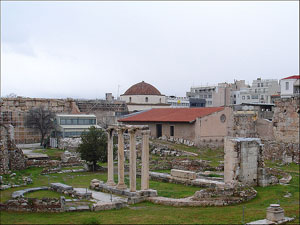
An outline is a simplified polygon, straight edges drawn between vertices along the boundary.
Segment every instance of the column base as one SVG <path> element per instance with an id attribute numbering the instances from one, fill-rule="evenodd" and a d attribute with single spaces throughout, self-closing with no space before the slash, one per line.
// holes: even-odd
<path id="1" fill-rule="evenodd" d="M 124 183 L 120 183 L 118 184 L 117 184 L 116 188 L 122 190 L 127 189 L 127 185 Z"/>
<path id="2" fill-rule="evenodd" d="M 107 180 L 106 185 L 111 186 L 116 186 L 116 183 L 113 181 L 108 181 Z"/>

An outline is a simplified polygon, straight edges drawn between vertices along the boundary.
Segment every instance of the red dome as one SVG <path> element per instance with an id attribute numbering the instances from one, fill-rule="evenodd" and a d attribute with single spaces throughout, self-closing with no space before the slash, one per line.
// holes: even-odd
<path id="1" fill-rule="evenodd" d="M 136 84 L 130 87 L 123 95 L 161 95 L 161 94 L 155 87 L 150 84 L 147 83 L 143 81 L 141 82 Z"/>

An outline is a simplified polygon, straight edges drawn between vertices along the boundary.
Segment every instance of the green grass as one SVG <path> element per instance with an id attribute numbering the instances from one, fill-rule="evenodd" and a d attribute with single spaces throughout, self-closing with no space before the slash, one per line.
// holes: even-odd
<path id="1" fill-rule="evenodd" d="M 61 155 L 64 151 L 65 150 L 57 149 L 36 149 L 38 150 L 33 150 L 33 153 L 39 153 L 46 154 L 48 155 L 50 159 L 56 160 L 60 160 L 61 159 Z"/>
<path id="2" fill-rule="evenodd" d="M 81 166 L 74 166 L 72 167 L 62 167 L 61 170 L 69 170 L 82 169 L 85 167 Z"/>
<path id="3" fill-rule="evenodd" d="M 38 199 L 45 198 L 60 198 L 58 197 L 63 196 L 67 199 L 71 199 L 71 197 L 54 191 L 46 190 L 41 190 L 39 191 L 31 192 L 24 195 L 24 197 L 31 198 L 40 198 Z"/>
<path id="4" fill-rule="evenodd" d="M 165 173 L 166 173 L 170 174 L 171 172 L 171 170 L 169 169 L 167 170 L 154 170 L 151 172 Z"/>
<path id="5" fill-rule="evenodd" d="M 68 223 L 77 224 L 99 223 L 104 224 L 109 224 L 148 223 L 181 224 L 179 223 L 210 224 L 242 224 L 242 211 L 245 206 L 245 223 L 265 218 L 266 214 L 266 208 L 272 203 L 280 202 L 281 207 L 285 210 L 285 216 L 294 217 L 298 218 L 289 224 L 299 224 L 299 165 L 292 164 L 283 166 L 282 169 L 286 171 L 296 171 L 290 174 L 294 177 L 289 185 L 277 185 L 266 187 L 256 187 L 258 194 L 256 198 L 248 202 L 237 205 L 222 207 L 176 207 L 157 205 L 147 202 L 136 204 L 129 207 L 118 210 L 113 210 L 93 212 L 79 212 L 73 213 L 69 212 L 63 213 L 45 213 L 9 212 L 1 211 L 1 224 L 64 224 Z M 193 190 L 186 186 L 173 184 L 167 184 L 150 181 L 150 188 L 157 188 L 159 195 L 164 191 L 168 192 L 163 194 L 171 196 L 174 190 L 174 196 L 184 196 Z M 65 179 L 65 183 L 86 187 L 92 178 L 94 178 L 106 180 L 106 174 L 94 173 L 72 173 L 79 175 L 84 175 L 71 178 L 69 174 Z M 34 186 L 38 186 L 42 184 L 47 184 L 47 177 L 38 175 L 39 168 L 25 170 L 23 173 L 30 171 L 34 179 Z M 67 174 L 51 174 L 51 181 L 63 181 L 63 176 Z M 3 196 L 10 192 L 24 188 L 13 188 L 1 192 L 1 201 Z M 287 198 L 283 197 L 287 192 L 291 193 L 293 197 Z"/>

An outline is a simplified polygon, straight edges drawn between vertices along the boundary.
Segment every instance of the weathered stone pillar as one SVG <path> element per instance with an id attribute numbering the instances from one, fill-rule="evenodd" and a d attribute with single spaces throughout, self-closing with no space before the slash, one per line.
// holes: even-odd
<path id="1" fill-rule="evenodd" d="M 135 192 L 136 190 L 136 134 L 135 136 L 136 129 L 131 129 L 130 131 L 129 129 L 130 137 L 130 190 L 131 192 Z"/>
<path id="2" fill-rule="evenodd" d="M 141 190 L 145 190 L 149 189 L 149 140 L 150 130 L 145 130 L 143 131 L 142 132 L 143 137 L 142 156 L 142 163 L 141 180 Z"/>
<path id="3" fill-rule="evenodd" d="M 116 185 L 114 181 L 114 170 L 113 153 L 113 134 L 114 130 L 112 129 L 108 129 L 107 132 L 108 132 L 107 149 L 108 153 L 107 164 L 108 177 L 107 182 L 106 184 L 110 186 L 114 186 Z"/>
<path id="4" fill-rule="evenodd" d="M 120 128 L 118 130 L 117 128 L 118 134 L 118 181 L 117 188 L 120 189 L 125 189 L 128 187 L 125 185 L 124 178 L 124 139 L 123 135 L 124 129 Z"/>

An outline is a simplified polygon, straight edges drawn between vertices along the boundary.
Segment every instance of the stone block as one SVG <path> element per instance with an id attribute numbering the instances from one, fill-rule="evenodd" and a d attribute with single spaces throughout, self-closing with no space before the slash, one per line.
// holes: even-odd
<path id="1" fill-rule="evenodd" d="M 194 172 L 181 170 L 173 169 L 171 171 L 171 176 L 180 178 L 192 180 L 196 179 L 196 173 Z"/>
<path id="2" fill-rule="evenodd" d="M 271 204 L 270 207 L 267 208 L 267 214 L 266 219 L 272 221 L 272 222 L 276 222 L 280 221 L 284 219 L 284 211 L 280 206 L 279 204 Z"/>

